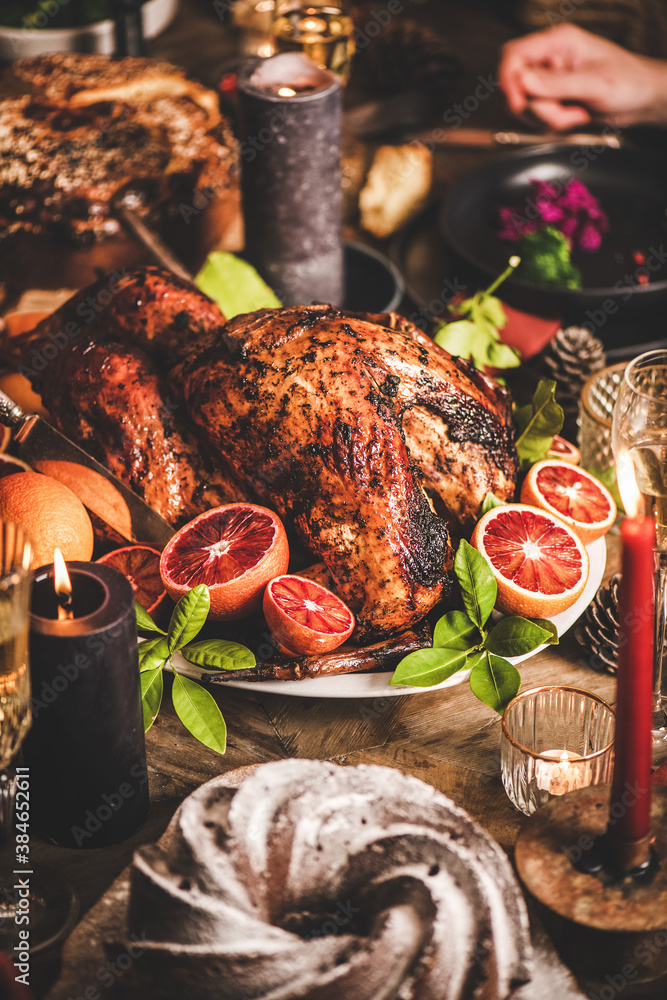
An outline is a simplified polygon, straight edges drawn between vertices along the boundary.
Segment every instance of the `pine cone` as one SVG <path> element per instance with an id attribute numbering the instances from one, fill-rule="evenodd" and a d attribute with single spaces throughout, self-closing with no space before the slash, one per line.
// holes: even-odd
<path id="1" fill-rule="evenodd" d="M 380 93 L 391 94 L 413 89 L 424 90 L 430 97 L 436 97 L 446 91 L 450 80 L 460 74 L 460 63 L 437 34 L 430 29 L 411 20 L 402 18 L 391 21 L 363 48 L 363 42 L 366 37 L 364 30 L 364 13 L 357 18 L 357 51 L 367 73 Z M 373 20 L 371 14 L 369 24 Z"/>
<path id="2" fill-rule="evenodd" d="M 564 422 L 562 436 L 573 442 L 577 442 L 577 434 L 580 396 L 584 384 L 591 375 L 605 367 L 606 360 L 603 343 L 586 328 L 573 326 L 560 330 L 547 346 L 541 359 L 541 373 L 557 382 L 556 397 L 564 412 Z"/>
<path id="3" fill-rule="evenodd" d="M 588 665 L 598 672 L 605 672 L 616 675 L 617 669 L 619 630 L 619 587 L 621 575 L 616 573 L 606 586 L 601 587 L 587 609 L 575 631 L 576 638 L 588 657 Z"/>

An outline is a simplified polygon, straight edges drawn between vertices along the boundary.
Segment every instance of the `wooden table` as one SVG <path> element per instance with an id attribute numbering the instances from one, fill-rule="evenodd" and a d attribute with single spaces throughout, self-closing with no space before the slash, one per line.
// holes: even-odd
<path id="1" fill-rule="evenodd" d="M 212 689 L 228 723 L 228 749 L 223 758 L 206 749 L 185 731 L 171 705 L 167 680 L 162 712 L 147 736 L 151 805 L 149 820 L 135 836 L 120 845 L 88 851 L 59 849 L 33 838 L 33 860 L 55 867 L 69 878 L 80 897 L 83 916 L 130 861 L 135 847 L 159 838 L 179 803 L 197 786 L 216 775 L 246 765 L 294 757 L 324 759 L 351 764 L 374 763 L 398 768 L 430 783 L 469 812 L 510 854 L 524 818 L 507 799 L 499 775 L 499 716 L 476 700 L 466 685 L 416 695 L 369 700 L 317 700 L 218 688 Z M 210 83 L 217 67 L 234 53 L 227 25 L 211 17 L 211 5 L 197 0 L 183 0 L 181 13 L 172 28 L 152 45 L 152 54 L 179 62 Z M 613 702 L 616 682 L 588 667 L 584 655 L 569 632 L 558 647 L 551 647 L 521 666 L 524 688 L 556 683 L 584 687 Z M 486 34 L 454 3 L 426 5 L 439 22 L 449 14 L 448 33 L 453 45 L 474 68 L 475 73 L 496 67 L 498 45 L 511 33 L 507 27 L 495 22 Z M 36 997 L 44 997 L 58 976 L 58 950 L 33 959 L 32 981 Z M 502 121 L 501 99 L 497 95 L 481 109 L 479 124 Z M 608 537 L 607 579 L 618 567 L 618 536 L 614 530 Z M 476 52 L 465 47 L 465 31 L 475 33 Z M 49 1000 L 68 1000 L 57 987 L 49 992 Z M 409 16 L 420 16 L 426 9 L 414 4 Z M 643 992 L 642 997 L 664 996 L 660 993 Z"/>
<path id="2" fill-rule="evenodd" d="M 324 700 L 255 693 L 243 690 L 211 688 L 228 725 L 228 748 L 224 758 L 208 750 L 185 730 L 171 707 L 167 683 L 161 713 L 147 736 L 151 805 L 149 820 L 135 836 L 120 845 L 92 850 L 63 850 L 33 839 L 33 860 L 53 866 L 67 876 L 80 895 L 83 914 L 98 900 L 130 860 L 137 845 L 158 839 L 181 800 L 205 780 L 241 766 L 292 757 L 327 759 L 348 764 L 371 763 L 395 767 L 423 779 L 454 800 L 493 835 L 510 854 L 524 818 L 510 803 L 501 784 L 499 761 L 499 716 L 475 699 L 466 683 L 449 689 L 408 696 L 358 700 Z M 593 691 L 613 703 L 615 680 L 588 667 L 584 655 L 570 631 L 558 647 L 551 647 L 522 665 L 523 688 L 555 683 L 575 685 Z M 52 954 L 34 961 L 33 975 L 37 996 L 42 996 L 57 974 L 57 955 Z M 618 566 L 618 536 L 615 530 L 608 537 L 607 578 Z M 68 994 L 49 992 L 49 1000 L 67 1000 Z"/>

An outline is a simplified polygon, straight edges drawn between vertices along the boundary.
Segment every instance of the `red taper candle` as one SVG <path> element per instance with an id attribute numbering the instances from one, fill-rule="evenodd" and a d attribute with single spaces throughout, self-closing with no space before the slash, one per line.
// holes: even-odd
<path id="1" fill-rule="evenodd" d="M 652 744 L 651 728 L 652 724 L 654 621 L 654 560 L 655 524 L 651 517 L 626 517 L 621 527 L 622 551 L 622 575 L 619 600 L 619 642 L 615 744 L 615 760 L 608 832 L 617 849 L 616 853 L 622 866 L 628 868 L 648 860 L 648 842 L 650 830 Z M 627 865 L 623 863 L 623 858 L 629 859 Z M 640 848 L 633 852 L 632 845 Z"/>

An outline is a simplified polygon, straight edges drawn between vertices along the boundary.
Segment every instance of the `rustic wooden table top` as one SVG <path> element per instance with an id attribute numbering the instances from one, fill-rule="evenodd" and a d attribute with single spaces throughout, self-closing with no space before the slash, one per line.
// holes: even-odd
<path id="1" fill-rule="evenodd" d="M 34 839 L 32 860 L 57 868 L 72 882 L 81 899 L 82 915 L 100 898 L 131 859 L 135 847 L 159 838 L 181 800 L 197 786 L 218 774 L 243 766 L 291 757 L 326 759 L 349 764 L 370 763 L 395 767 L 419 777 L 451 798 L 492 834 L 510 855 L 524 818 L 509 802 L 500 779 L 499 716 L 475 699 L 466 683 L 449 689 L 408 696 L 360 700 L 299 698 L 233 689 L 211 688 L 229 726 L 227 752 L 223 758 L 202 746 L 184 728 L 171 707 L 167 682 L 163 706 L 157 721 L 146 736 L 151 798 L 150 817 L 140 831 L 122 844 L 93 850 L 64 850 Z M 557 647 L 551 647 L 521 665 L 524 688 L 557 683 L 587 688 L 613 703 L 615 688 L 614 678 L 591 669 L 571 630 Z M 57 974 L 57 953 L 35 961 L 34 970 L 38 996 L 43 995 Z M 609 534 L 606 578 L 618 568 L 618 534 Z M 68 1000 L 56 992 L 49 995 L 49 1000 Z"/>
<path id="2" fill-rule="evenodd" d="M 223 758 L 205 748 L 186 732 L 171 706 L 167 680 L 162 710 L 147 739 L 151 808 L 148 820 L 136 835 L 119 845 L 91 850 L 63 850 L 33 838 L 32 860 L 57 868 L 70 880 L 80 897 L 82 917 L 96 903 L 130 861 L 135 847 L 159 838 L 180 802 L 194 789 L 213 776 L 242 766 L 292 757 L 324 759 L 352 764 L 371 763 L 395 767 L 427 781 L 462 807 L 511 853 L 524 818 L 507 800 L 500 778 L 499 717 L 473 697 L 467 684 L 417 695 L 359 700 L 299 698 L 218 687 L 211 689 L 224 714 L 228 729 L 227 752 Z M 210 83 L 219 65 L 232 57 L 234 50 L 228 24 L 211 17 L 211 5 L 197 0 L 182 0 L 181 12 L 173 26 L 152 45 L 152 54 L 182 64 Z M 560 643 L 522 664 L 523 688 L 556 683 L 583 687 L 614 703 L 615 679 L 591 669 L 571 630 Z M 34 959 L 32 982 L 36 997 L 45 996 L 58 975 L 59 950 Z M 496 35 L 475 34 L 479 44 L 474 72 L 495 67 L 498 45 L 511 34 L 507 26 L 495 25 Z M 453 3 L 426 5 L 450 9 L 449 34 L 456 41 L 469 19 Z M 618 569 L 618 533 L 614 530 L 607 538 L 608 557 L 605 579 Z M 484 116 L 497 116 L 500 100 L 495 97 L 483 111 Z M 67 1000 L 55 990 L 49 993 L 49 1000 Z M 665 996 L 648 991 L 642 997 Z M 465 46 L 453 45 L 466 56 Z M 415 14 L 425 10 L 414 4 Z"/>

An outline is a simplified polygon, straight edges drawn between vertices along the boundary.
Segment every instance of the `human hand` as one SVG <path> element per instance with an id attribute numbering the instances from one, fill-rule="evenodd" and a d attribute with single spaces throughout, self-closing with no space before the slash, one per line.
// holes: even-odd
<path id="1" fill-rule="evenodd" d="M 667 124 L 667 62 L 634 54 L 607 40 L 568 23 L 563 24 L 513 40 L 503 47 L 499 71 L 499 79 L 512 111 L 518 115 L 531 112 L 552 128 L 560 130 L 584 125 L 595 119 L 622 126 L 640 123 Z"/>

